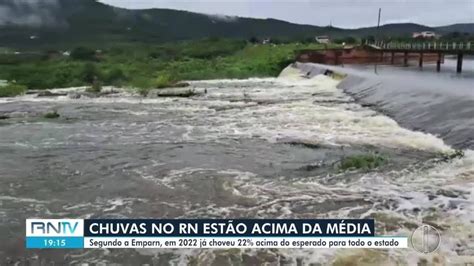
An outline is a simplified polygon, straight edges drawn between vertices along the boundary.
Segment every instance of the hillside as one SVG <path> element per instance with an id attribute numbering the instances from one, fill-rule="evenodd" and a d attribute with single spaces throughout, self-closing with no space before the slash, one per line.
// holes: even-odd
<path id="1" fill-rule="evenodd" d="M 0 18 L 0 46 L 22 46 L 26 47 L 35 46 L 67 46 L 71 44 L 90 43 L 107 43 L 126 42 L 159 43 L 179 40 L 198 39 L 209 37 L 217 37 L 247 39 L 253 37 L 269 37 L 293 40 L 300 40 L 318 35 L 331 35 L 332 38 L 345 36 L 362 37 L 370 35 L 377 35 L 377 29 L 373 27 L 352 30 L 329 27 L 322 27 L 296 24 L 273 19 L 257 19 L 236 17 L 214 16 L 182 11 L 164 9 L 130 10 L 109 6 L 94 0 L 23 1 L 14 3 L 10 0 L 0 0 L 0 8 L 6 16 Z M 389 24 L 381 27 L 381 35 L 388 36 L 406 36 L 415 31 L 432 30 L 432 28 L 415 24 Z M 473 31 L 473 24 L 459 24 L 440 28 L 443 32 L 456 31 Z"/>
<path id="2" fill-rule="evenodd" d="M 438 27 L 436 29 L 441 32 L 446 33 L 454 32 L 467 33 L 474 34 L 474 23 L 461 23 L 459 24 L 455 24 L 446 26 Z"/>
<path id="3" fill-rule="evenodd" d="M 356 36 L 365 36 L 370 35 L 377 36 L 379 31 L 381 36 L 399 36 L 410 35 L 414 32 L 429 31 L 436 30 L 432 28 L 422 25 L 411 23 L 401 23 L 397 24 L 392 24 L 382 25 L 379 30 L 375 27 L 371 27 L 356 29 L 349 33 Z"/>
<path id="4" fill-rule="evenodd" d="M 257 37 L 265 37 L 270 36 L 275 37 L 298 38 L 305 36 L 312 36 L 322 33 L 321 27 L 294 24 L 272 19 L 260 19 L 217 17 L 183 11 L 161 9 L 139 10 L 128 10 L 114 7 L 90 0 L 60 0 L 57 5 L 47 8 L 55 22 L 38 20 L 45 23 L 35 25 L 22 23 L 17 19 L 12 18 L 10 22 L 0 23 L 0 46 L 42 44 L 49 43 L 94 42 L 128 42 L 132 41 L 145 42 L 162 42 L 189 39 L 198 39 L 208 37 L 244 38 Z M 17 18 L 27 17 L 29 13 L 37 11 L 29 7 L 15 12 Z M 0 5 L 8 5 L 6 0 L 0 0 Z M 31 41 L 30 36 L 39 36 Z"/>

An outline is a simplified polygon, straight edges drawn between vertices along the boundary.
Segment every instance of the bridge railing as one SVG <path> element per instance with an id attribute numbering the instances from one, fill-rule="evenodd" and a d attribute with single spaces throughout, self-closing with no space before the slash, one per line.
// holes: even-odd
<path id="1" fill-rule="evenodd" d="M 470 51 L 474 51 L 474 42 L 420 42 L 402 43 L 390 42 L 386 43 L 382 42 L 377 42 L 368 45 L 373 45 L 382 49 L 397 50 L 434 50 L 432 51 L 439 50 L 449 50 L 454 51 L 452 50 L 460 51 L 458 50 L 465 51 L 463 50 Z"/>

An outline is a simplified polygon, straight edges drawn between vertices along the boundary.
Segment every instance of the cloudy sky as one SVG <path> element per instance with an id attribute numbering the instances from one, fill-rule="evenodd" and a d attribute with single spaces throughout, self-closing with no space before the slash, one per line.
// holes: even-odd
<path id="1" fill-rule="evenodd" d="M 117 6 L 136 9 L 151 8 L 167 8 L 192 11 L 209 14 L 233 15 L 246 17 L 269 18 L 275 18 L 298 23 L 324 26 L 332 23 L 333 26 L 350 28 L 376 25 L 378 8 L 382 8 L 382 24 L 402 22 L 412 22 L 434 26 L 458 23 L 474 22 L 474 0 L 309 0 L 281 1 L 259 0 L 255 1 L 247 0 L 173 0 L 99 0 L 102 2 Z"/>

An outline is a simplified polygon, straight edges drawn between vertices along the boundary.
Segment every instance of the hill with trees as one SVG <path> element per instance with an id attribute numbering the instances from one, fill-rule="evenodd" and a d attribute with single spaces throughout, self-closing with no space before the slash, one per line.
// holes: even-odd
<path id="1" fill-rule="evenodd" d="M 4 14 L 0 21 L 0 47 L 39 47 L 43 46 L 68 47 L 72 44 L 111 43 L 128 43 L 132 42 L 147 43 L 162 43 L 183 40 L 192 40 L 212 37 L 242 39 L 248 40 L 252 38 L 260 39 L 268 37 L 285 41 L 299 41 L 312 38 L 317 35 L 329 35 L 333 38 L 352 37 L 359 38 L 378 35 L 394 37 L 407 37 L 416 31 L 439 31 L 443 33 L 458 32 L 473 32 L 474 24 L 459 24 L 436 28 L 411 23 L 382 25 L 379 30 L 375 27 L 355 29 L 344 29 L 333 27 L 324 27 L 296 24 L 274 19 L 259 19 L 223 16 L 215 16 L 175 10 L 163 9 L 130 10 L 111 6 L 92 0 L 72 0 L 26 1 L 16 2 L 9 0 L 0 0 L 0 6 Z"/>

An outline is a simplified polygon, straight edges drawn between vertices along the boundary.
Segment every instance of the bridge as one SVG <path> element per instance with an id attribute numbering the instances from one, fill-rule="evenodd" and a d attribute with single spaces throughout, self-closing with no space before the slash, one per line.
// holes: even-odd
<path id="1" fill-rule="evenodd" d="M 383 58 L 386 52 L 391 54 L 391 62 L 393 65 L 397 53 L 398 54 L 403 53 L 404 65 L 407 66 L 410 53 L 411 54 L 418 54 L 419 66 L 423 68 L 424 59 L 424 55 L 428 54 L 433 55 L 433 54 L 437 55 L 436 63 L 438 73 L 441 69 L 441 64 L 444 58 L 444 55 L 457 55 L 457 72 L 460 73 L 462 72 L 463 61 L 464 55 L 474 55 L 474 43 L 468 42 L 420 42 L 414 43 L 377 42 L 373 43 L 366 43 L 366 45 L 374 50 L 380 50 Z"/>

